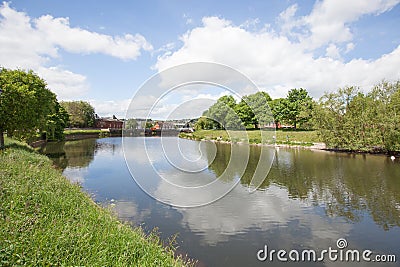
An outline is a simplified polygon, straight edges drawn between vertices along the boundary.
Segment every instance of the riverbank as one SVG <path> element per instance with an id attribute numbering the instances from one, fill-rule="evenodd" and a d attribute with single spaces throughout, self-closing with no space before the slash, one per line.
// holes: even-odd
<path id="1" fill-rule="evenodd" d="M 194 140 L 203 140 L 217 142 L 259 145 L 294 148 L 303 148 L 329 151 L 333 152 L 344 153 L 367 154 L 377 154 L 400 157 L 400 152 L 394 151 L 389 152 L 376 148 L 361 150 L 352 150 L 336 148 L 330 148 L 325 145 L 318 136 L 317 131 L 303 131 L 279 130 L 275 131 L 263 130 L 264 140 L 261 139 L 260 131 L 256 130 L 244 131 L 233 131 L 234 136 L 230 137 L 226 131 L 222 130 L 201 130 L 191 133 L 180 133 L 179 137 Z"/>
<path id="2" fill-rule="evenodd" d="M 65 129 L 64 132 L 65 139 L 66 141 L 73 140 L 79 140 L 87 138 L 91 138 L 112 137 L 117 137 L 122 136 L 122 130 L 120 129 L 83 129 L 75 128 L 73 129 Z"/>
<path id="3" fill-rule="evenodd" d="M 272 145 L 280 147 L 302 147 L 312 149 L 325 149 L 325 144 L 321 142 L 316 132 L 317 131 L 290 131 L 278 130 L 274 132 L 272 131 L 262 131 L 265 136 L 263 141 L 260 131 L 256 130 L 247 131 L 235 131 L 233 137 L 229 136 L 228 132 L 223 130 L 200 130 L 192 133 L 181 133 L 179 136 L 183 138 L 195 140 L 204 140 L 231 143 L 231 142 L 248 144 L 253 145 Z"/>
<path id="4" fill-rule="evenodd" d="M 118 221 L 111 212 L 96 205 L 87 194 L 83 193 L 78 185 L 72 184 L 55 169 L 48 158 L 35 152 L 32 148 L 24 144 L 6 138 L 6 149 L 0 152 L 0 265 L 11 266 L 21 265 L 34 266 L 52 266 L 56 265 L 69 266 L 181 266 L 187 264 L 180 258 L 174 258 L 174 249 L 172 245 L 162 244 L 159 238 L 156 234 L 145 235 L 141 228 L 133 228 Z"/>

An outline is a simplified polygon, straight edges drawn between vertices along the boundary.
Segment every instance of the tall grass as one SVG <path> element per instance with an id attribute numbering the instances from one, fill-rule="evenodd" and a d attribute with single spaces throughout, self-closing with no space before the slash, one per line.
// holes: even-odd
<path id="1" fill-rule="evenodd" d="M 148 266 L 182 266 L 186 264 L 181 258 L 174 258 L 174 248 L 170 245 L 162 245 L 158 235 L 152 234 L 146 236 L 141 228 L 133 228 L 121 223 L 108 211 L 95 204 L 81 189 L 78 185 L 73 185 L 61 175 L 59 171 L 53 168 L 48 158 L 35 152 L 27 145 L 7 139 L 5 150 L 0 151 L 0 266 Z"/>

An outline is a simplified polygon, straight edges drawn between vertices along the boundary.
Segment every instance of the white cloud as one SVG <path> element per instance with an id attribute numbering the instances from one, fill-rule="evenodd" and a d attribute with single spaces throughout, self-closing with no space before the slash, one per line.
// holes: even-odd
<path id="1" fill-rule="evenodd" d="M 310 34 L 310 36 L 306 36 L 303 42 L 306 43 L 309 48 L 316 48 L 331 42 L 336 43 L 346 42 L 351 40 L 353 36 L 351 30 L 350 23 L 358 20 L 361 16 L 371 14 L 378 15 L 389 10 L 399 3 L 399 0 L 370 0 L 372 1 L 356 0 L 349 1 L 343 0 L 325 0 L 323 1 L 316 1 L 316 2 L 310 15 L 298 19 L 297 23 L 307 27 Z"/>
<path id="2" fill-rule="evenodd" d="M 67 70 L 57 67 L 49 67 L 47 68 L 43 67 L 39 67 L 37 70 L 38 75 L 44 78 L 49 85 L 49 86 L 59 99 L 67 100 L 71 100 L 77 96 L 82 95 L 89 90 L 89 86 L 84 75 L 77 74 Z"/>
<path id="3" fill-rule="evenodd" d="M 312 96 L 319 97 L 325 91 L 348 85 L 358 85 L 366 89 L 383 79 L 394 80 L 400 78 L 400 46 L 396 48 L 390 53 L 386 54 L 375 60 L 359 58 L 344 62 L 340 54 L 353 50 L 355 45 L 352 41 L 352 36 L 349 23 L 366 14 L 379 14 L 391 9 L 398 1 L 373 1 L 366 3 L 362 1 L 355 1 L 351 3 L 340 1 L 332 5 L 331 0 L 318 2 L 309 16 L 299 18 L 295 17 L 297 5 L 292 6 L 282 13 L 278 19 L 282 24 L 291 23 L 286 29 L 279 34 L 271 30 L 252 32 L 234 24 L 228 20 L 216 17 L 203 17 L 203 25 L 192 29 L 180 37 L 183 45 L 175 51 L 159 56 L 154 68 L 161 70 L 184 63 L 200 61 L 214 62 L 228 65 L 242 72 L 251 78 L 260 88 L 270 93 L 272 97 L 284 97 L 288 89 L 296 87 L 306 88 Z M 314 48 L 325 47 L 326 55 L 316 57 Z M 347 42 L 344 48 L 340 42 Z M 297 33 L 298 38 L 292 39 Z M 186 74 L 181 73 L 181 77 Z"/>
<path id="4" fill-rule="evenodd" d="M 11 68 L 32 69 L 47 80 L 49 88 L 58 94 L 59 98 L 67 99 L 84 95 L 89 88 L 85 76 L 67 70 L 60 66 L 52 66 L 51 61 L 59 58 L 59 50 L 62 49 L 68 52 L 85 54 L 100 53 L 118 58 L 124 60 L 134 60 L 140 55 L 141 50 L 150 51 L 152 47 L 141 34 L 134 35 L 126 34 L 123 36 L 111 36 L 82 29 L 78 27 L 71 27 L 68 18 L 55 18 L 49 15 L 45 15 L 38 18 L 31 18 L 26 13 L 17 11 L 10 7 L 10 3 L 4 2 L 0 7 L 0 61 L 2 67 Z"/>
<path id="5" fill-rule="evenodd" d="M 37 31 L 43 35 L 54 46 L 58 46 L 69 52 L 76 53 L 101 53 L 126 60 L 135 60 L 140 54 L 141 49 L 148 51 L 152 50 L 152 46 L 146 40 L 142 35 L 138 34 L 135 35 L 127 34 L 120 36 L 113 37 L 108 35 L 92 32 L 79 28 L 75 28 L 71 27 L 68 18 L 55 18 L 49 15 L 46 15 L 34 20 L 34 24 Z"/>
<path id="6" fill-rule="evenodd" d="M 339 48 L 335 45 L 334 44 L 330 44 L 326 49 L 326 56 L 334 59 L 340 59 L 340 52 Z"/>
<path id="7" fill-rule="evenodd" d="M 104 117 L 110 117 L 114 115 L 118 118 L 124 118 L 126 114 L 126 112 L 131 101 L 131 99 L 113 100 L 107 101 L 95 100 L 93 99 L 88 101 L 95 109 L 95 111 L 99 116 Z"/>
<path id="8" fill-rule="evenodd" d="M 250 19 L 246 20 L 242 25 L 241 23 L 241 27 L 247 29 L 255 29 L 258 24 L 260 23 L 260 19 L 258 18 L 254 18 L 256 19 Z"/>

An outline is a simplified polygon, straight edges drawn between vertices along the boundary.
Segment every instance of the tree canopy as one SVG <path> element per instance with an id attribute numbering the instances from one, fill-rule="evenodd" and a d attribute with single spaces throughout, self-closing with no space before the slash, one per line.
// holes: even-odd
<path id="1" fill-rule="evenodd" d="M 236 110 L 243 123 L 247 126 L 250 125 L 254 125 L 254 128 L 258 128 L 259 125 L 264 125 L 269 124 L 273 122 L 273 118 L 272 114 L 270 110 L 269 104 L 272 100 L 268 93 L 261 91 L 244 97 L 236 107 L 235 111 Z"/>
<path id="2" fill-rule="evenodd" d="M 241 124 L 240 118 L 238 116 L 235 111 L 236 102 L 233 96 L 224 96 L 218 99 L 216 103 L 210 107 L 207 111 L 204 112 L 203 116 L 204 116 L 211 120 L 207 123 L 212 123 L 213 128 L 220 129 L 231 129 L 240 128 Z M 202 120 L 199 122 L 202 123 Z"/>
<path id="3" fill-rule="evenodd" d="M 64 101 L 60 103 L 62 107 L 66 110 L 69 115 L 70 120 L 69 121 L 69 127 L 76 127 L 80 128 L 93 127 L 95 124 L 95 111 L 93 107 L 87 102 L 83 101 Z"/>
<path id="4" fill-rule="evenodd" d="M 0 68 L 0 88 L 1 92 L 0 99 L 0 147 L 4 147 L 4 141 L 3 134 L 6 130 L 8 136 L 13 136 L 22 140 L 26 140 L 47 129 L 48 116 L 57 112 L 56 110 L 57 102 L 56 95 L 47 88 L 46 82 L 32 71 L 12 70 Z"/>
<path id="5" fill-rule="evenodd" d="M 328 147 L 341 149 L 373 151 L 375 150 L 396 151 L 400 151 L 400 81 L 390 83 L 384 81 L 375 86 L 371 92 L 364 94 L 358 87 L 346 87 L 330 93 L 325 93 L 319 102 L 314 113 L 317 128 L 322 139 L 326 143 Z"/>
<path id="6" fill-rule="evenodd" d="M 203 113 L 203 117 L 196 123 L 195 127 L 201 129 L 238 129 L 246 127 L 253 126 L 256 128 L 260 125 L 267 125 L 273 122 L 273 117 L 269 107 L 270 101 L 273 99 L 265 92 L 257 92 L 257 93 L 249 95 L 243 97 L 239 103 L 236 102 L 233 96 L 229 95 L 219 98 L 216 103 Z"/>
<path id="7" fill-rule="evenodd" d="M 291 125 L 296 129 L 298 126 L 307 122 L 311 119 L 313 107 L 313 101 L 306 90 L 302 88 L 298 89 L 295 88 L 290 90 L 285 100 L 278 104 L 282 104 L 280 113 L 280 118 Z"/>

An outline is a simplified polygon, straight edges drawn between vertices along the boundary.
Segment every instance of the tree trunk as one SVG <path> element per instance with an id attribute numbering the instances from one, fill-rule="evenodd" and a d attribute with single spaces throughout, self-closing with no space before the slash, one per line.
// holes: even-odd
<path id="1" fill-rule="evenodd" d="M 4 143 L 4 135 L 3 130 L 4 129 L 0 128 L 0 151 L 2 148 L 3 150 L 5 146 Z"/>

